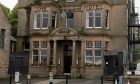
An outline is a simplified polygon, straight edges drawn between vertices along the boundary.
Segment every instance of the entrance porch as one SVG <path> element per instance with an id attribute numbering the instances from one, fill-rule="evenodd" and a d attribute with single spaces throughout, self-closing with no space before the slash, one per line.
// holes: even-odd
<path id="1" fill-rule="evenodd" d="M 53 71 L 54 75 L 68 73 L 70 73 L 72 77 L 76 77 L 83 76 L 84 78 L 84 52 L 83 54 L 84 50 L 83 52 L 84 48 L 84 45 L 85 43 L 81 41 L 77 40 L 79 41 L 75 40 L 52 40 L 48 42 L 48 46 L 50 47 L 48 50 L 48 55 L 47 59 L 48 57 L 47 63 L 48 61 L 47 65 L 51 67 L 48 67 L 49 72 L 50 70 Z"/>

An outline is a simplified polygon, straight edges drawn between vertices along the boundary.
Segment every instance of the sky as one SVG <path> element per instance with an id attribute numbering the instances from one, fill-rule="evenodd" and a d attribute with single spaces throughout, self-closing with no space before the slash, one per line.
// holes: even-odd
<path id="1" fill-rule="evenodd" d="M 0 3 L 4 5 L 9 8 L 10 8 L 11 11 L 15 6 L 17 4 L 18 0 L 0 0 Z"/>
<path id="2" fill-rule="evenodd" d="M 11 9 L 9 10 L 12 10 L 18 1 L 19 0 L 0 0 L 0 2 L 9 8 Z M 139 7 L 138 11 L 140 12 L 140 0 L 135 0 L 135 3 L 136 7 Z"/>
<path id="3" fill-rule="evenodd" d="M 139 16 L 140 14 L 140 0 L 135 0 L 135 7 L 139 7 L 135 9 L 137 10 L 135 11 L 139 12 Z"/>

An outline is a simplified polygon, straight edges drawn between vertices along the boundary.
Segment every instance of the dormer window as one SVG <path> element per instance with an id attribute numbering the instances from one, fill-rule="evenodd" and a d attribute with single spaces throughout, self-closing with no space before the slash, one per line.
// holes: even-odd
<path id="1" fill-rule="evenodd" d="M 65 0 L 68 2 L 75 2 L 77 0 Z"/>

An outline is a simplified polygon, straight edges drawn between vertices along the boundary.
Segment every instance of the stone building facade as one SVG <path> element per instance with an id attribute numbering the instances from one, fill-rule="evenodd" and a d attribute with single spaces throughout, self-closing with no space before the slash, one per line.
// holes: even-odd
<path id="1" fill-rule="evenodd" d="M 3 10 L 3 8 L 1 4 L 0 5 L 0 78 L 4 78 L 8 76 L 8 68 L 9 58 L 9 54 L 10 50 L 9 52 L 10 46 L 10 35 L 11 37 L 10 32 L 10 24 L 6 15 Z"/>
<path id="2" fill-rule="evenodd" d="M 95 78 L 99 77 L 103 74 L 104 60 L 104 56 L 105 52 L 123 52 L 127 47 L 127 0 L 29 0 L 19 0 L 19 26 L 17 34 L 18 34 L 17 41 L 17 50 L 20 52 L 24 51 L 29 52 L 29 73 L 33 75 L 43 76 L 47 76 L 50 69 L 56 74 L 70 73 L 74 77 L 78 77 L 80 76 L 88 78 Z"/>

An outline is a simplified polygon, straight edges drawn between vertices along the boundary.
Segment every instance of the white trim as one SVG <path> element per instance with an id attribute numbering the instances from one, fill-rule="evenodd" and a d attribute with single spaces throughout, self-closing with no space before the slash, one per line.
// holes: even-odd
<path id="1" fill-rule="evenodd" d="M 76 0 L 65 0 L 68 2 L 76 2 Z"/>

